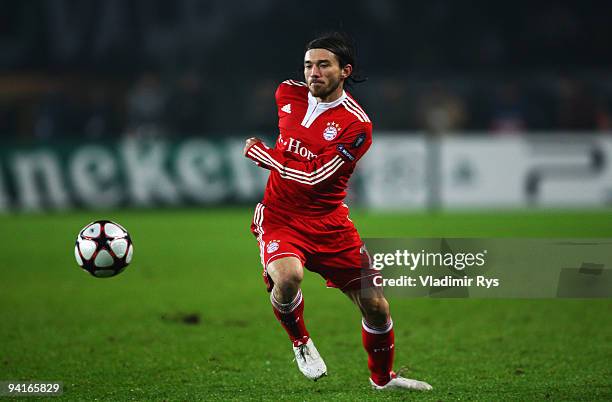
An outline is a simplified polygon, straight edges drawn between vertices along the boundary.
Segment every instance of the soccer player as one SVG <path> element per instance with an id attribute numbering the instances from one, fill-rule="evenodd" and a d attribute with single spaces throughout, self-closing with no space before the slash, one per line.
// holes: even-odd
<path id="1" fill-rule="evenodd" d="M 328 287 L 338 288 L 356 304 L 362 313 L 362 341 L 367 352 L 371 386 L 376 390 L 399 389 L 431 390 L 431 386 L 424 382 L 403 378 L 393 372 L 394 342 L 393 322 L 382 289 L 374 286 L 371 279 L 376 273 L 370 266 L 370 258 L 350 217 L 348 207 L 343 202 L 348 181 L 357 163 L 372 144 L 372 123 L 362 107 L 344 90 L 345 84 L 354 81 L 355 51 L 351 41 L 342 34 L 334 33 L 314 39 L 306 45 L 303 68 L 306 82 L 288 80 L 281 83 L 276 92 L 280 134 L 274 147 L 268 147 L 258 138 L 248 138 L 243 153 L 259 166 L 270 171 L 263 201 L 256 206 L 251 229 L 258 240 L 264 280 L 269 292 L 274 314 L 290 337 L 299 370 L 309 379 L 316 380 L 327 374 L 327 368 L 308 333 L 304 319 L 304 297 L 300 288 L 304 268 L 317 273 L 326 279 Z"/>

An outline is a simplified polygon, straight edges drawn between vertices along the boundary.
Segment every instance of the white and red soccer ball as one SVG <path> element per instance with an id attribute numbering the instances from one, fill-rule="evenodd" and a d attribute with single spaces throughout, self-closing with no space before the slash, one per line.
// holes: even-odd
<path id="1" fill-rule="evenodd" d="M 106 220 L 100 220 L 91 223 L 84 227 L 79 233 L 76 240 L 75 249 L 75 258 L 80 267 L 95 277 L 112 277 L 122 272 L 132 260 L 133 254 L 133 245 L 129 234 L 125 228 L 114 222 Z"/>

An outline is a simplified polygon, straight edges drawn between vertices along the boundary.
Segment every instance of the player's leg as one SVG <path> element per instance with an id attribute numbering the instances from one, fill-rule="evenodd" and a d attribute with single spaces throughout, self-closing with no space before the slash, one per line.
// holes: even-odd
<path id="1" fill-rule="evenodd" d="M 304 302 L 300 287 L 303 277 L 303 269 L 301 261 L 296 257 L 291 256 L 277 259 L 269 263 L 266 269 L 267 273 L 272 280 L 273 286 L 270 297 L 274 313 L 277 318 L 289 336 L 294 345 L 297 346 L 308 341 L 309 335 L 306 329 L 303 317 Z"/>
<path id="2" fill-rule="evenodd" d="M 279 214 L 269 213 L 267 207 L 260 203 L 256 206 L 251 229 L 253 235 L 257 238 L 260 250 L 260 257 L 263 270 L 263 279 L 270 294 L 270 298 L 275 316 L 279 320 L 293 342 L 297 344 L 306 342 L 309 336 L 302 317 L 304 305 L 300 289 L 300 285 L 303 278 L 303 263 L 305 259 L 301 250 L 294 244 L 299 244 L 294 233 L 287 228 L 287 223 L 281 219 Z"/>
<path id="3" fill-rule="evenodd" d="M 389 310 L 389 304 L 382 294 L 381 288 L 369 288 L 361 290 L 353 290 L 345 292 L 349 297 L 357 306 L 360 310 L 362 315 L 362 339 L 364 347 L 368 354 L 368 367 L 370 370 L 372 379 L 376 384 L 383 385 L 387 383 L 391 378 L 394 354 L 394 335 L 393 326 Z"/>
<path id="4" fill-rule="evenodd" d="M 272 261 L 267 267 L 266 271 L 272 280 L 273 286 L 270 297 L 274 313 L 292 341 L 296 361 L 301 372 L 308 378 L 316 381 L 327 373 L 326 365 L 317 350 L 307 331 L 303 315 L 304 311 L 304 299 L 300 287 L 303 276 L 303 268 L 301 260 L 295 257 L 284 257 Z"/>
<path id="5" fill-rule="evenodd" d="M 368 366 L 371 373 L 370 382 L 374 389 L 389 389 L 396 388 L 426 390 L 431 389 L 431 385 L 419 381 L 402 378 L 392 371 L 394 352 L 394 332 L 388 304 L 381 287 L 374 286 L 373 279 L 381 273 L 372 269 L 370 256 L 355 227 L 348 217 L 348 207 L 339 208 L 335 215 L 320 220 L 321 232 L 317 243 L 318 251 L 309 261 L 309 268 L 325 278 L 328 286 L 338 288 L 350 297 L 359 308 L 362 314 L 362 338 L 364 347 L 368 354 Z"/>
<path id="6" fill-rule="evenodd" d="M 306 262 L 304 240 L 301 231 L 294 228 L 283 218 L 283 214 L 268 213 L 268 208 L 262 204 L 257 204 L 255 211 L 251 229 L 259 244 L 261 261 L 263 268 L 263 279 L 270 294 L 270 298 L 275 315 L 289 336 L 292 343 L 295 359 L 301 372 L 308 378 L 315 380 L 326 374 L 327 370 L 324 363 L 312 341 L 306 328 L 303 316 L 304 310 L 304 300 L 300 287 L 303 278 L 304 266 Z"/>
<path id="7" fill-rule="evenodd" d="M 433 388 L 425 382 L 400 377 L 392 371 L 395 347 L 394 338 L 393 322 L 390 315 L 389 305 L 380 287 L 370 287 L 363 289 L 346 290 L 345 292 L 358 307 L 362 315 L 362 337 L 363 345 L 368 355 L 368 367 L 371 374 L 370 379 L 372 387 L 379 390 L 396 388 L 420 390 L 429 390 Z"/>

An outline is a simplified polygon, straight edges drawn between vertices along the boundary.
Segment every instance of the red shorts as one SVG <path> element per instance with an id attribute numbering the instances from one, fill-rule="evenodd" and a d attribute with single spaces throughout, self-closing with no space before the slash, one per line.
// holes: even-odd
<path id="1" fill-rule="evenodd" d="M 344 205 L 327 216 L 314 218 L 287 214 L 259 203 L 256 207 L 251 229 L 259 243 L 261 261 L 263 268 L 263 278 L 269 292 L 273 288 L 273 283 L 265 268 L 275 259 L 292 256 L 298 258 L 306 269 L 319 274 L 327 281 L 327 286 L 337 288 L 343 291 L 360 289 L 373 280 L 367 280 L 380 272 L 372 269 L 369 255 L 354 225 L 348 216 L 349 209 Z"/>

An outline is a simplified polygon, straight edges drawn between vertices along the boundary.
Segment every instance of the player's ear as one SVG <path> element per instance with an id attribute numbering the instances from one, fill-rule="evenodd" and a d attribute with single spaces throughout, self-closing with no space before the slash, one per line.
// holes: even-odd
<path id="1" fill-rule="evenodd" d="M 341 77 L 343 79 L 345 79 L 349 77 L 352 73 L 353 68 L 352 65 L 348 64 L 347 64 L 342 68 Z"/>

